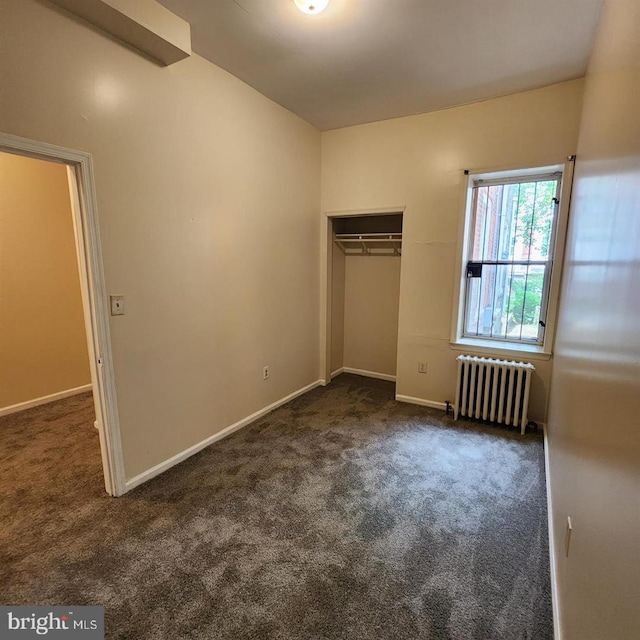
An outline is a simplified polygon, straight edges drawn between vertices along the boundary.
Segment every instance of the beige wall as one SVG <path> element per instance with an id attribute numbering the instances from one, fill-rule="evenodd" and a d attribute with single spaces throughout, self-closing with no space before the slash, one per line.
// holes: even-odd
<path id="1" fill-rule="evenodd" d="M 454 399 L 457 353 L 449 348 L 458 226 L 462 193 L 463 169 L 501 168 L 542 165 L 562 161 L 576 150 L 579 116 L 582 102 L 583 80 L 576 80 L 537 90 L 452 109 L 327 132 L 322 135 L 322 207 L 324 211 L 372 209 L 405 204 L 399 328 L 397 390 L 400 394 L 437 402 Z M 531 419 L 544 421 L 551 362 L 536 361 L 537 372 L 532 391 Z M 428 374 L 417 373 L 420 360 L 428 362 Z"/>
<path id="2" fill-rule="evenodd" d="M 346 258 L 344 252 L 334 243 L 332 243 L 332 272 L 331 295 L 331 373 L 340 370 L 344 365 L 344 345 L 345 311 L 345 262 Z"/>
<path id="3" fill-rule="evenodd" d="M 560 592 L 562 640 L 637 640 L 640 636 L 640 428 L 638 405 L 640 390 L 640 4 L 635 0 L 607 0 L 587 79 L 562 294 L 548 426 L 555 550 Z M 567 516 L 572 517 L 573 531 L 569 558 L 563 554 Z"/>
<path id="4" fill-rule="evenodd" d="M 0 408 L 6 407 L 89 384 L 90 376 L 68 180 L 65 166 L 8 154 L 0 153 Z"/>
<path id="5" fill-rule="evenodd" d="M 347 256 L 345 263 L 344 344 L 344 366 L 389 375 L 396 375 L 399 297 L 400 287 L 400 258 L 388 256 Z"/>
<path id="6" fill-rule="evenodd" d="M 107 291 L 125 296 L 126 315 L 110 319 L 115 373 L 127 478 L 136 475 L 294 391 L 318 379 L 319 216 L 320 132 L 235 78 L 196 55 L 165 69 L 50 5 L 33 0 L 3 0 L 0 18 L 1 39 L 0 78 L 11 91 L 0 91 L 0 127 L 7 132 L 90 152 L 93 156 Z M 271 365 L 271 379 L 262 381 L 262 366 Z"/>

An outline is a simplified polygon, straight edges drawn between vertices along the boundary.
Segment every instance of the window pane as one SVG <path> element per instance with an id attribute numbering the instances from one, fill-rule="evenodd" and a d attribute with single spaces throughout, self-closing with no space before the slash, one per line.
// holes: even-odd
<path id="1" fill-rule="evenodd" d="M 496 314 L 494 310 L 497 290 L 500 286 L 498 271 L 503 271 L 504 267 L 499 268 L 494 265 L 483 265 L 482 277 L 468 279 L 468 300 L 465 327 L 465 333 L 473 335 L 486 336 L 492 336 L 497 328 L 499 332 L 499 324 L 496 328 Z"/>
<path id="2" fill-rule="evenodd" d="M 502 215 L 501 215 L 504 187 L 503 185 L 490 186 L 487 190 L 487 219 L 484 226 L 484 247 L 482 260 L 487 261 L 495 261 L 499 259 L 499 250 L 500 238 L 504 236 L 501 227 Z"/>
<path id="3" fill-rule="evenodd" d="M 499 261 L 546 260 L 549 254 L 551 233 L 555 208 L 554 199 L 556 195 L 557 180 L 549 181 L 479 187 L 477 195 L 475 223 L 473 238 L 472 261 Z"/>
<path id="4" fill-rule="evenodd" d="M 539 333 L 539 324 L 543 293 L 543 287 L 546 267 L 542 265 L 488 265 L 484 264 L 481 278 L 471 278 L 467 280 L 467 299 L 464 335 L 491 337 L 499 339 L 537 341 Z"/>
<path id="5" fill-rule="evenodd" d="M 549 256 L 551 236 L 554 215 L 556 206 L 554 200 L 556 196 L 557 185 L 556 181 L 537 182 L 537 189 L 534 213 L 532 217 L 532 239 L 530 245 L 529 260 L 547 260 Z"/>
<path id="6" fill-rule="evenodd" d="M 467 281 L 467 288 L 466 295 L 464 335 L 479 335 L 479 323 L 481 299 L 481 285 L 482 279 L 478 278 L 469 278 Z"/>
<path id="7" fill-rule="evenodd" d="M 513 260 L 528 260 L 529 254 L 529 248 L 531 239 L 532 219 L 535 199 L 536 183 L 522 183 L 519 190 L 515 222 L 515 232 L 512 239 L 513 243 Z"/>
<path id="8" fill-rule="evenodd" d="M 520 184 L 518 197 L 512 259 L 517 260 L 546 260 L 549 254 L 549 249 L 554 211 L 557 181 L 550 181 Z"/>
<path id="9" fill-rule="evenodd" d="M 477 189 L 477 195 L 475 217 L 475 224 L 473 236 L 473 241 L 472 260 L 477 261 L 483 260 L 487 221 L 489 212 L 489 200 L 488 195 L 489 189 L 486 187 L 481 187 Z"/>
<path id="10" fill-rule="evenodd" d="M 514 259 L 514 254 L 516 226 L 520 235 L 524 235 L 523 219 L 519 214 L 519 204 L 521 196 L 520 184 L 509 184 L 479 188 L 477 204 L 473 254 L 473 261 L 509 261 Z"/>
<path id="11" fill-rule="evenodd" d="M 514 265 L 511 277 L 509 299 L 507 307 L 507 339 L 530 340 L 537 341 L 539 333 L 539 325 L 542 302 L 544 279 L 546 267 L 541 265 L 524 266 L 520 265 Z"/>
<path id="12" fill-rule="evenodd" d="M 509 289 L 512 267 L 511 265 L 483 265 L 482 277 L 467 279 L 468 299 L 465 327 L 465 334 L 501 338 L 506 338 L 507 330 L 507 318 L 506 313 L 509 297 Z"/>
<path id="13" fill-rule="evenodd" d="M 506 338 L 510 328 L 509 321 L 509 317 L 507 312 L 509 304 L 511 291 L 511 284 L 514 266 L 510 265 L 502 265 L 497 268 L 496 287 L 493 312 L 493 337 Z"/>
<path id="14" fill-rule="evenodd" d="M 519 184 L 509 184 L 503 186 L 503 190 L 502 205 L 500 213 L 500 227 L 499 247 L 497 259 L 501 261 L 509 261 L 514 259 L 513 251 L 514 249 L 514 236 L 516 224 L 518 220 L 518 206 L 521 188 Z"/>

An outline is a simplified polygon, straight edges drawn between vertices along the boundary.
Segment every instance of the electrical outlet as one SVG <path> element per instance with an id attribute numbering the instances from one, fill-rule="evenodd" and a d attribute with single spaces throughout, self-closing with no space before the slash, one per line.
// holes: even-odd
<path id="1" fill-rule="evenodd" d="M 427 363 L 425 362 L 419 362 L 418 365 L 418 372 L 424 374 L 428 373 L 427 372 Z"/>
<path id="2" fill-rule="evenodd" d="M 111 295 L 110 298 L 110 308 L 112 316 L 123 315 L 125 314 L 124 307 L 124 296 L 118 295 Z"/>
<path id="3" fill-rule="evenodd" d="M 263 367 L 263 380 L 265 380 L 269 379 L 270 375 L 270 370 L 268 365 Z"/>
<path id="4" fill-rule="evenodd" d="M 567 523 L 565 535 L 565 556 L 568 557 L 569 555 L 570 547 L 572 532 L 572 523 L 571 518 L 569 515 L 567 518 Z"/>

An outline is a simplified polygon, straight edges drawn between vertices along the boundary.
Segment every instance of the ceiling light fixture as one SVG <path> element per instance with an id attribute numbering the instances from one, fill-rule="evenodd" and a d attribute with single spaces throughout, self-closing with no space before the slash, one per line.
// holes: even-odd
<path id="1" fill-rule="evenodd" d="M 299 10 L 304 13 L 314 15 L 319 13 L 323 11 L 327 6 L 330 0 L 294 0 L 295 3 Z"/>

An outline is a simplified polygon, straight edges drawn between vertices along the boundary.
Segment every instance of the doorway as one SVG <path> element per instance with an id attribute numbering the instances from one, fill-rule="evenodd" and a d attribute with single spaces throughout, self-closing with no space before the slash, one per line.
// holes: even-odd
<path id="1" fill-rule="evenodd" d="M 321 377 L 327 382 L 344 372 L 391 381 L 395 381 L 396 375 L 403 216 L 404 206 L 386 209 L 329 213 L 326 218 L 326 251 L 322 251 L 326 258 L 326 305 L 321 319 L 324 341 L 321 356 Z"/>
<path id="2" fill-rule="evenodd" d="M 0 149 L 5 169 L 0 188 L 11 194 L 12 183 L 31 176 L 45 182 L 21 186 L 25 207 L 35 208 L 47 213 L 39 220 L 34 217 L 39 211 L 23 212 L 20 220 L 5 222 L 6 240 L 11 236 L 15 240 L 6 248 L 3 264 L 6 298 L 14 301 L 13 316 L 5 303 L 6 327 L 14 329 L 13 345 L 5 339 L 2 376 L 5 380 L 1 402 L 0 415 L 9 415 L 53 401 L 69 402 L 87 418 L 95 411 L 95 426 L 98 431 L 105 490 L 112 496 L 123 495 L 125 482 L 111 354 L 108 319 L 93 181 L 92 161 L 89 154 L 0 133 Z M 7 198 L 1 214 L 8 220 L 18 203 Z M 30 239 L 37 245 L 26 250 Z M 14 246 L 17 238 L 25 246 Z M 89 392 L 93 390 L 93 408 Z M 38 193 L 39 188 L 45 189 L 47 193 Z M 14 287 L 29 289 L 20 291 Z"/>

